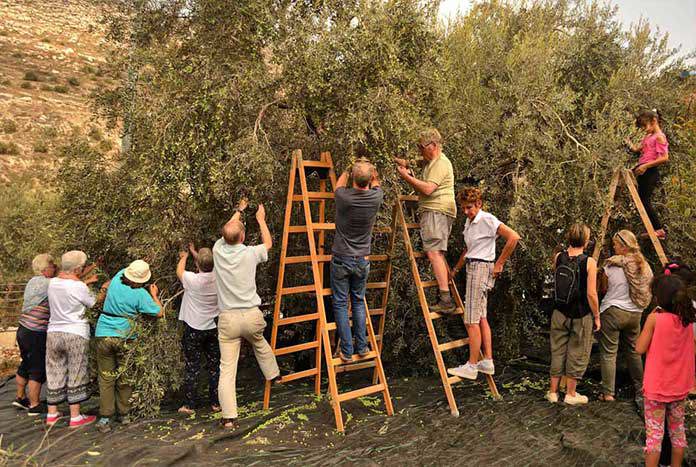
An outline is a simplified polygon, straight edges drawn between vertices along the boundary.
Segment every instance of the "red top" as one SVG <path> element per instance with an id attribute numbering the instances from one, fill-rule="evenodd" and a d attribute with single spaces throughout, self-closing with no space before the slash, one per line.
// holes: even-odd
<path id="1" fill-rule="evenodd" d="M 683 326 L 679 317 L 672 313 L 657 310 L 654 332 L 648 350 L 646 360 L 643 385 L 644 396 L 648 399 L 661 402 L 672 402 L 685 399 L 695 383 L 694 329 L 691 325 Z"/>

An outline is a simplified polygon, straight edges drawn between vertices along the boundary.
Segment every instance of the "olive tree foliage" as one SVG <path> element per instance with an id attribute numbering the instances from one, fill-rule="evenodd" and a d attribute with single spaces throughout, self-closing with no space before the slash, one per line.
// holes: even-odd
<path id="1" fill-rule="evenodd" d="M 671 160 L 665 170 L 664 195 L 656 196 L 670 231 L 669 253 L 687 255 L 694 249 L 694 109 L 685 99 L 694 92 L 694 82 L 676 77 L 682 65 L 665 40 L 644 23 L 622 30 L 613 9 L 603 3 L 557 1 L 476 3 L 468 13 L 444 25 L 437 20 L 438 1 L 325 1 L 121 0 L 104 14 L 116 52 L 110 63 L 121 78 L 118 86 L 100 90 L 96 102 L 99 114 L 126 132 L 130 147 L 114 161 L 76 142 L 65 159 L 59 191 L 67 242 L 79 243 L 93 255 L 103 255 L 110 274 L 138 256 L 149 260 L 160 285 L 174 294 L 176 253 L 188 240 L 210 246 L 241 196 L 265 204 L 276 244 L 280 238 L 291 150 L 298 148 L 309 158 L 330 150 L 340 171 L 357 155 L 368 155 L 378 165 L 390 203 L 399 189 L 404 191 L 390 161 L 395 154 L 417 159 L 413 144 L 420 128 L 438 126 L 445 139 L 444 151 L 453 162 L 458 186 L 475 183 L 484 189 L 485 207 L 520 233 L 523 239 L 490 300 L 496 347 L 509 357 L 518 354 L 520 343 L 544 322 L 539 309 L 551 254 L 570 222 L 585 221 L 597 231 L 613 169 L 636 162 L 624 149 L 624 137 L 639 138 L 633 115 L 641 109 L 658 107 L 670 142 Z M 428 371 L 434 364 L 404 254 L 396 260 L 384 355 L 391 366 Z M 264 300 L 274 296 L 278 256 L 277 249 L 268 264 L 260 267 L 257 282 Z M 637 214 L 621 202 L 617 221 L 640 232 Z M 457 220 L 450 244 L 450 261 L 461 251 L 463 220 Z M 249 215 L 249 241 L 257 238 L 255 222 Z M 379 222 L 389 222 L 386 207 Z"/>

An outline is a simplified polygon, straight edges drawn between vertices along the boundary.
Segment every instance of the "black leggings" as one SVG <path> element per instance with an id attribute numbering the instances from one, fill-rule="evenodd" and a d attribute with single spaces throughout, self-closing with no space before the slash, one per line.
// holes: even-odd
<path id="1" fill-rule="evenodd" d="M 652 204 L 652 196 L 660 180 L 659 169 L 654 167 L 648 169 L 645 173 L 637 177 L 638 189 L 639 196 L 643 204 L 654 229 L 658 230 L 662 228 L 661 222 Z"/>

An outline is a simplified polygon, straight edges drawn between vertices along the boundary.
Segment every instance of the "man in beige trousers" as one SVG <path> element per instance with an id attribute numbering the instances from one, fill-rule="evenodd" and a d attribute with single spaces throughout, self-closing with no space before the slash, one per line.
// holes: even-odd
<path id="1" fill-rule="evenodd" d="M 260 367 L 266 380 L 275 380 L 281 375 L 273 352 L 263 335 L 266 324 L 259 307 L 261 300 L 256 291 L 255 277 L 258 264 L 267 261 L 272 242 L 271 234 L 265 221 L 265 209 L 260 203 L 256 216 L 260 228 L 263 244 L 252 246 L 244 246 L 245 228 L 240 219 L 242 212 L 247 206 L 246 200 L 242 200 L 231 219 L 223 226 L 222 237 L 213 246 L 214 268 L 220 312 L 218 324 L 218 336 L 221 356 L 220 363 L 219 396 L 222 413 L 222 423 L 224 427 L 232 429 L 236 427 L 237 410 L 236 391 L 236 374 L 242 338 L 251 344 Z"/>

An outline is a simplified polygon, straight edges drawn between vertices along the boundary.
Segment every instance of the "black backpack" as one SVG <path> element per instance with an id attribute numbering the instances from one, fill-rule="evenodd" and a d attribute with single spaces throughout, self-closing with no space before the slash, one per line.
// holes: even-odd
<path id="1" fill-rule="evenodd" d="M 584 301 L 580 291 L 581 275 L 581 264 L 587 258 L 587 254 L 582 254 L 575 257 L 571 257 L 564 251 L 558 256 L 554 278 L 554 296 L 556 309 L 560 311 L 567 317 L 572 319 L 581 318 L 587 314 L 587 311 L 583 305 Z"/>

